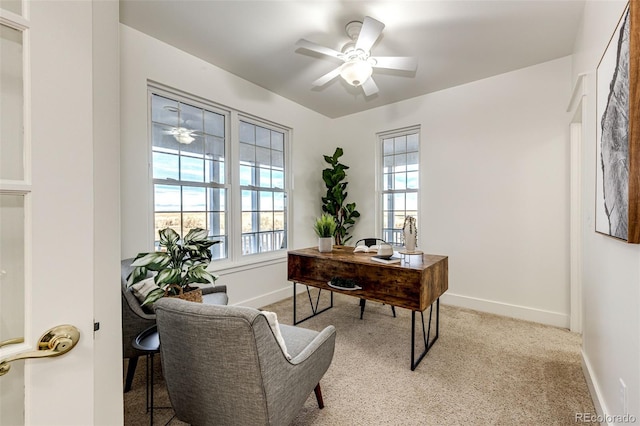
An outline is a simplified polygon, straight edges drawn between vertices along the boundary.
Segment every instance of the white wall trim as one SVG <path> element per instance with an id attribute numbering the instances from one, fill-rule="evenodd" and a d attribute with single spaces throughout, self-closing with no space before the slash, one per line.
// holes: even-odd
<path id="1" fill-rule="evenodd" d="M 587 73 L 580 73 L 577 77 L 572 93 L 569 104 L 567 108 L 567 112 L 572 112 L 576 110 L 577 105 L 581 100 L 583 96 L 586 96 L 587 92 L 586 82 L 585 76 L 586 78 Z"/>
<path id="2" fill-rule="evenodd" d="M 256 308 L 260 308 L 267 305 L 281 301 L 292 296 L 292 289 L 290 284 L 287 287 L 267 293 L 265 293 L 255 297 L 243 300 L 233 304 L 235 306 L 246 306 Z"/>
<path id="3" fill-rule="evenodd" d="M 569 314 L 554 312 L 500 302 L 455 294 L 447 292 L 441 296 L 441 303 L 471 309 L 483 312 L 515 318 L 563 328 L 569 328 Z"/>
<path id="4" fill-rule="evenodd" d="M 581 360 L 583 372 L 590 394 L 598 416 L 604 419 L 608 411 L 604 403 L 600 389 L 594 375 L 592 373 L 593 370 L 583 348 L 581 351 Z M 609 425 L 609 423 L 605 421 L 600 424 Z"/>

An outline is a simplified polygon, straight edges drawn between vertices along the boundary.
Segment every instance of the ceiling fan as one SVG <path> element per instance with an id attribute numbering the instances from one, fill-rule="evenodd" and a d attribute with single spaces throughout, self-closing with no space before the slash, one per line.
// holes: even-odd
<path id="1" fill-rule="evenodd" d="M 196 131 L 183 127 L 172 127 L 163 129 L 163 133 L 173 136 L 178 143 L 187 145 L 192 143 L 195 139 L 195 137 L 202 136 L 202 132 Z"/>
<path id="2" fill-rule="evenodd" d="M 304 39 L 299 40 L 296 45 L 302 48 L 336 58 L 345 61 L 342 65 L 314 81 L 312 86 L 323 86 L 340 75 L 348 83 L 357 87 L 361 86 L 366 96 L 370 96 L 378 92 L 378 87 L 371 76 L 374 68 L 378 68 L 408 71 L 415 71 L 417 67 L 417 59 L 412 57 L 371 56 L 370 50 L 379 37 L 386 25 L 366 15 L 363 21 L 353 21 L 348 23 L 345 28 L 348 36 L 353 40 L 345 44 L 341 52 L 325 47 Z"/>

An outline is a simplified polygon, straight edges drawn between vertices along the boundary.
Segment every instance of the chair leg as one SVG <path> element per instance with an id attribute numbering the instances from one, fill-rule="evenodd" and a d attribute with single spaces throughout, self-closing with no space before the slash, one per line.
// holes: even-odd
<path id="1" fill-rule="evenodd" d="M 124 390 L 125 393 L 129 391 L 131 387 L 135 372 L 138 360 L 138 357 L 132 357 L 130 358 L 129 358 L 127 371 L 125 383 Z"/>
<path id="2" fill-rule="evenodd" d="M 363 319 L 363 315 L 365 308 L 366 303 L 366 299 L 360 299 L 360 317 L 361 321 Z"/>
<path id="3" fill-rule="evenodd" d="M 319 409 L 323 409 L 324 407 L 324 405 L 321 390 L 319 382 L 314 389 L 315 395 L 318 403 Z"/>
<path id="4" fill-rule="evenodd" d="M 391 306 L 393 315 L 394 319 L 396 316 L 395 306 Z"/>

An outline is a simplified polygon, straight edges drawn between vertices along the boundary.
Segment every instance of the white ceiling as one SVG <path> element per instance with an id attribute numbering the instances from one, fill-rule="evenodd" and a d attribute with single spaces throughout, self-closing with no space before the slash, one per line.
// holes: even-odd
<path id="1" fill-rule="evenodd" d="M 120 22 L 194 55 L 251 82 L 329 117 L 335 118 L 562 57 L 571 54 L 585 0 L 511 0 L 489 1 L 482 0 L 412 1 L 303 0 L 291 1 L 120 0 Z M 295 43 L 301 38 L 338 50 L 349 40 L 343 27 L 350 21 L 359 20 L 368 15 L 387 25 L 372 50 L 373 56 L 413 56 L 419 58 L 416 74 L 376 69 L 373 76 L 380 90 L 376 95 L 365 97 L 361 89 L 348 85 L 340 77 L 321 88 L 312 88 L 312 82 L 341 64 L 339 60 L 295 48 Z"/>

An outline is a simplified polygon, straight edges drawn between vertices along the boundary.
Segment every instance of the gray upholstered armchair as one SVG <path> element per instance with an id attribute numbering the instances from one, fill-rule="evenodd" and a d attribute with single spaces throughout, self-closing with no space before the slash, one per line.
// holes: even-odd
<path id="1" fill-rule="evenodd" d="M 181 300 L 164 298 L 156 303 L 157 324 L 160 337 L 160 349 L 163 371 L 171 403 L 179 420 L 195 425 L 288 425 L 295 417 L 312 391 L 316 392 L 319 408 L 323 407 L 319 383 L 332 361 L 335 344 L 335 327 L 329 326 L 320 332 L 287 325 L 279 325 L 290 359 L 285 356 L 265 315 L 259 310 L 246 307 L 205 305 L 190 303 Z"/>
<path id="2" fill-rule="evenodd" d="M 138 334 L 156 323 L 156 315 L 150 311 L 147 311 L 142 308 L 138 300 L 127 285 L 127 278 L 133 269 L 131 265 L 134 259 L 130 258 L 121 261 L 121 281 L 122 303 L 122 328 L 123 358 L 129 359 L 124 388 L 124 392 L 130 390 L 136 367 L 139 356 L 144 354 L 132 347 L 132 342 Z M 217 286 L 203 289 L 203 303 L 210 304 L 217 304 L 226 305 L 228 302 L 227 290 L 225 285 L 215 285 Z"/>

